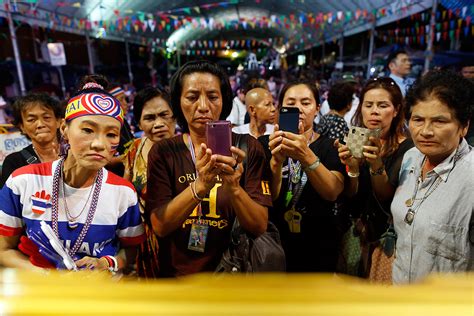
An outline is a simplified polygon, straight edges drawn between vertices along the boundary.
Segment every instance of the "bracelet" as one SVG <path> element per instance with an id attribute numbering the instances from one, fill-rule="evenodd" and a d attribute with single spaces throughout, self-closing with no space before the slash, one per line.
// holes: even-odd
<path id="1" fill-rule="evenodd" d="M 113 256 L 106 255 L 101 258 L 105 258 L 107 262 L 109 267 L 108 266 L 109 271 L 114 273 L 118 271 L 118 263 L 117 259 Z"/>
<path id="2" fill-rule="evenodd" d="M 371 176 L 375 176 L 382 175 L 385 170 L 385 167 L 382 165 L 381 167 L 375 170 L 372 170 L 370 167 L 369 170 Z"/>
<path id="3" fill-rule="evenodd" d="M 356 178 L 359 177 L 360 173 L 359 172 L 355 173 L 353 173 L 349 171 L 348 170 L 347 175 L 352 178 Z"/>
<path id="4" fill-rule="evenodd" d="M 194 182 L 190 183 L 190 186 L 192 193 L 194 199 L 199 202 L 203 201 L 204 198 L 202 198 L 197 194 L 195 186 L 196 186 L 196 184 L 197 178 Z"/>
<path id="5" fill-rule="evenodd" d="M 346 172 L 348 176 L 352 178 L 356 178 L 359 177 L 360 173 L 361 172 L 351 172 L 349 171 L 349 167 L 350 166 L 346 165 Z"/>
<path id="6" fill-rule="evenodd" d="M 316 161 L 309 165 L 303 168 L 303 170 L 305 173 L 309 173 L 309 172 L 314 170 L 320 165 L 320 161 L 319 157 L 316 156 Z"/>

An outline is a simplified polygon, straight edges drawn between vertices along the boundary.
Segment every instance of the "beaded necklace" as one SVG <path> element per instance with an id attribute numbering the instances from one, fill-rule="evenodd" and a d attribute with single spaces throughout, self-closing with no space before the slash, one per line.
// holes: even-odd
<path id="1" fill-rule="evenodd" d="M 98 172 L 95 182 L 95 187 L 93 193 L 91 204 L 88 213 L 86 221 L 79 235 L 71 249 L 69 249 L 69 254 L 73 257 L 80 247 L 89 229 L 95 214 L 101 189 L 102 182 L 103 176 L 103 171 L 101 167 Z M 60 239 L 58 227 L 58 223 L 59 213 L 58 209 L 60 180 L 64 182 L 62 169 L 64 164 L 64 158 L 59 160 L 58 164 L 55 169 L 53 177 L 52 200 L 52 227 L 55 234 Z"/>

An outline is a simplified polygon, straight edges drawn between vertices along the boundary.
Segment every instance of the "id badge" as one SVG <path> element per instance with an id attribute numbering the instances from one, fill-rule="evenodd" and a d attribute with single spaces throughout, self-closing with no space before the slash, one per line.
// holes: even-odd
<path id="1" fill-rule="evenodd" d="M 207 225 L 202 224 L 198 223 L 193 223 L 191 228 L 190 235 L 188 243 L 188 249 L 191 250 L 204 253 L 205 249 L 205 245 L 206 243 L 209 226 Z"/>

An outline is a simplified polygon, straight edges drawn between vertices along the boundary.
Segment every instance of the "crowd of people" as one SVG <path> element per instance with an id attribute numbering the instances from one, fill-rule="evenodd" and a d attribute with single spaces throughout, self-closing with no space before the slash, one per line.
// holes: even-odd
<path id="1" fill-rule="evenodd" d="M 471 192 L 474 187 L 474 164 L 472 116 L 474 95 L 474 79 L 451 71 L 430 71 L 414 82 L 405 80 L 410 71 L 410 58 L 401 50 L 388 59 L 389 76 L 372 78 L 359 87 L 351 74 L 332 84 L 324 98 L 315 80 L 292 79 L 278 87 L 273 79 L 254 78 L 239 88 L 218 64 L 203 60 L 187 62 L 173 75 L 169 89 L 146 87 L 128 101 L 122 87 L 99 75 L 82 77 L 71 99 L 60 102 L 44 94 L 31 94 L 17 99 L 13 105 L 14 123 L 31 142 L 30 146 L 7 157 L 3 164 L 0 198 L 0 266 L 29 269 L 64 268 L 63 263 L 35 238 L 43 221 L 49 225 L 68 251 L 79 269 L 109 270 L 143 278 L 174 277 L 215 270 L 230 242 L 235 218 L 250 236 L 256 237 L 266 232 L 269 221 L 278 227 L 288 272 L 325 272 L 349 274 L 381 282 L 398 284 L 416 282 L 431 273 L 473 271 L 474 267 L 474 199 Z M 232 125 L 231 156 L 214 153 L 206 141 L 207 123 L 227 119 Z M 279 127 L 279 111 L 283 108 L 296 108 L 299 114 L 298 131 L 290 132 Z M 358 155 L 350 146 L 348 135 L 357 128 L 365 128 L 371 133 Z M 133 132 L 135 123 L 142 132 L 139 138 Z"/>

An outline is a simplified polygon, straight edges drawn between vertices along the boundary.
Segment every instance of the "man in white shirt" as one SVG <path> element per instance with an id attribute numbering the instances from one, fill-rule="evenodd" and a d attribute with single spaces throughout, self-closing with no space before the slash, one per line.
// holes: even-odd
<path id="1" fill-rule="evenodd" d="M 407 81 L 407 77 L 411 71 L 411 62 L 409 57 L 405 50 L 398 50 L 391 53 L 388 58 L 387 63 L 390 73 L 389 77 L 393 79 L 397 84 L 400 88 L 403 95 L 405 97 L 408 88 L 411 83 Z"/>
<path id="2" fill-rule="evenodd" d="M 351 120 L 355 113 L 359 104 L 359 99 L 355 93 L 354 92 L 352 100 L 351 109 L 344 115 L 344 119 L 346 122 L 348 127 L 352 126 Z M 322 103 L 319 114 L 317 116 L 314 121 L 315 124 L 321 124 L 321 117 L 329 113 L 330 109 L 327 99 Z M 342 77 L 342 81 L 344 82 L 351 83 L 355 85 L 357 82 L 354 76 L 355 75 L 353 75 L 349 73 L 345 73 Z"/>
<path id="3" fill-rule="evenodd" d="M 244 124 L 245 119 L 245 115 L 247 111 L 246 106 L 244 103 L 245 95 L 242 87 L 237 90 L 237 94 L 233 100 L 233 104 L 231 112 L 229 115 L 226 119 L 226 120 L 231 122 L 232 126 L 239 126 Z"/>
<path id="4" fill-rule="evenodd" d="M 249 91 L 248 91 L 245 97 L 245 102 L 250 118 L 250 123 L 233 128 L 233 132 L 240 134 L 249 134 L 254 137 L 257 138 L 263 135 L 269 135 L 273 133 L 277 110 L 276 110 L 271 93 L 267 90 L 262 88 L 255 88 Z"/>

